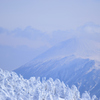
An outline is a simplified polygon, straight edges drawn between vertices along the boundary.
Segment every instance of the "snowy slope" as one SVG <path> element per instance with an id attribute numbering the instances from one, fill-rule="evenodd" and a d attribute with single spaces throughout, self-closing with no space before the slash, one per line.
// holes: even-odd
<path id="1" fill-rule="evenodd" d="M 81 93 L 85 92 L 85 90 L 90 92 L 92 95 L 95 94 L 99 97 L 100 95 L 100 84 L 99 86 L 100 80 L 100 69 L 95 69 L 95 61 L 93 60 L 78 58 L 77 58 L 74 56 L 70 56 L 63 58 L 59 59 L 51 60 L 43 62 L 34 62 L 33 64 L 29 65 L 27 65 L 27 64 L 15 70 L 18 74 L 21 74 L 24 78 L 28 79 L 32 76 L 39 77 L 39 75 L 42 79 L 42 77 L 46 77 L 48 80 L 50 77 L 54 79 L 54 80 L 58 78 L 62 81 L 63 81 L 70 86 L 74 84 L 77 86 Z M 100 65 L 99 66 L 100 68 Z"/>
<path id="2" fill-rule="evenodd" d="M 67 86 L 62 82 L 61 83 L 59 79 L 56 79 L 54 82 L 52 78 L 51 78 L 47 80 L 46 81 L 44 77 L 42 80 L 42 83 L 39 78 L 32 77 L 28 80 L 24 79 L 21 75 L 20 78 L 16 73 L 12 72 L 4 71 L 1 69 L 0 70 L 0 100 L 98 100 L 95 95 L 91 98 L 89 94 L 86 92 L 82 94 L 82 97 L 80 97 L 80 94 L 76 86 L 74 85 L 70 88 Z"/>

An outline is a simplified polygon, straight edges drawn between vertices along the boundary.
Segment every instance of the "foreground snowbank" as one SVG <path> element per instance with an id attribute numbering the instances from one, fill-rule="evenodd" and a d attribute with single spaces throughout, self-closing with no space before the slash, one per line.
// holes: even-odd
<path id="1" fill-rule="evenodd" d="M 58 79 L 54 81 L 53 80 L 51 77 L 49 80 L 45 80 L 45 78 L 42 79 L 42 83 L 39 78 L 32 77 L 28 80 L 24 79 L 21 75 L 20 78 L 16 73 L 12 72 L 4 71 L 1 69 L 0 70 L 0 100 L 98 100 L 95 95 L 91 98 L 89 94 L 86 92 L 82 94 L 82 97 L 80 97 L 80 93 L 77 88 L 77 87 L 73 85 L 70 89 L 68 86 L 66 86 L 62 81 L 61 83 L 59 79 Z"/>

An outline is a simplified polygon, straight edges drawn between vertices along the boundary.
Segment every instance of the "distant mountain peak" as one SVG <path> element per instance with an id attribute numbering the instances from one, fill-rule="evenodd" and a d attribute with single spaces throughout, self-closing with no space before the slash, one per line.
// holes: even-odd
<path id="1" fill-rule="evenodd" d="M 56 45 L 52 47 L 45 52 L 40 55 L 33 60 L 37 60 L 35 59 L 42 61 L 40 60 L 44 61 L 42 60 L 48 60 L 52 59 L 61 58 L 68 56 L 75 55 L 76 57 L 89 58 L 95 60 L 96 60 L 100 59 L 100 43 L 97 42 L 92 40 L 81 38 L 73 38 L 69 39 L 60 43 L 59 43 Z"/>

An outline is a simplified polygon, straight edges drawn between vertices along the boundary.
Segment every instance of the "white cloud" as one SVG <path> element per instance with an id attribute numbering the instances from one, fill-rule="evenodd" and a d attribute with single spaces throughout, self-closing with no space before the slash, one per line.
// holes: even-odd
<path id="1" fill-rule="evenodd" d="M 78 27 L 80 28 L 77 28 L 75 32 L 77 34 L 75 35 L 82 38 L 86 38 L 94 40 L 100 42 L 100 25 L 97 25 L 93 23 L 88 23 L 84 24 L 85 25 Z"/>

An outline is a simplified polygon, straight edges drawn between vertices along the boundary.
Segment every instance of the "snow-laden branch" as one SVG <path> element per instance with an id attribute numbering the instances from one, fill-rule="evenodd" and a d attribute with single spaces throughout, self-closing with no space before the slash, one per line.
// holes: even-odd
<path id="1" fill-rule="evenodd" d="M 19 77 L 16 73 L 12 72 L 4 71 L 1 69 L 0 70 L 0 100 L 98 100 L 95 95 L 91 98 L 88 92 L 86 92 L 82 94 L 82 97 L 80 97 L 80 93 L 75 85 L 74 85 L 70 88 L 67 86 L 62 82 L 58 79 L 55 80 L 55 81 L 51 78 L 47 80 L 44 78 L 43 78 L 41 83 L 40 78 L 31 77 L 29 80 L 24 79 L 21 75 Z"/>

